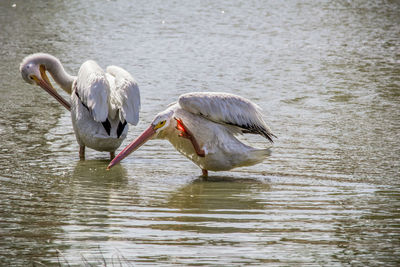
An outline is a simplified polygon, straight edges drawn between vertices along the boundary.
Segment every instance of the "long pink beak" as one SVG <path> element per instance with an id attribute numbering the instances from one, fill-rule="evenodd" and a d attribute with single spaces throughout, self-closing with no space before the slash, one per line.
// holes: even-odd
<path id="1" fill-rule="evenodd" d="M 126 147 L 111 161 L 107 168 L 107 170 L 108 170 L 118 163 L 123 159 L 136 150 L 151 138 L 156 132 L 153 125 L 150 125 L 148 128 Z"/>
<path id="2" fill-rule="evenodd" d="M 60 95 L 57 92 L 54 88 L 45 81 L 40 79 L 37 79 L 36 81 L 39 86 L 41 87 L 52 96 L 60 103 L 69 111 L 71 110 L 71 106 L 69 102 L 68 102 Z"/>

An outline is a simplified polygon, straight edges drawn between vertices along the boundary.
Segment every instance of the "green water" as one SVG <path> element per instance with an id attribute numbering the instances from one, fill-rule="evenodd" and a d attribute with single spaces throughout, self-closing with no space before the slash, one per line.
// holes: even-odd
<path id="1" fill-rule="evenodd" d="M 170 265 L 189 266 L 398 266 L 400 262 L 400 54 L 400 4 L 396 1 L 146 1 L 0 1 L 0 136 L 0 266 L 74 266 L 94 264 L 112 266 Z M 110 171 L 106 171 L 108 154 L 87 149 L 87 161 L 79 161 L 78 148 L 67 111 L 38 87 L 24 83 L 18 71 L 19 64 L 25 55 L 40 51 L 56 55 L 72 75 L 86 59 L 94 59 L 103 67 L 114 64 L 127 69 L 138 81 L 142 98 L 141 121 L 137 127 L 131 127 L 124 146 L 142 131 L 157 113 L 183 93 L 194 91 L 224 91 L 245 96 L 262 107 L 267 122 L 278 137 L 269 158 L 261 164 L 220 173 L 210 172 L 210 180 L 202 181 L 200 169 L 177 152 L 165 141 L 150 141 Z M 256 146 L 265 145 L 263 139 L 254 139 Z"/>

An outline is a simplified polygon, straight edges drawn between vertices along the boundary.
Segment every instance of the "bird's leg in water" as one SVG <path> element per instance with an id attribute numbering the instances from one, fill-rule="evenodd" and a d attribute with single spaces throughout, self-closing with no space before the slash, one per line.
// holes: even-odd
<path id="1" fill-rule="evenodd" d="M 85 146 L 80 146 L 79 154 L 80 160 L 85 160 Z"/>
<path id="2" fill-rule="evenodd" d="M 208 174 L 208 170 L 204 169 L 202 169 L 202 177 L 206 180 L 207 180 Z"/>
<path id="3" fill-rule="evenodd" d="M 115 151 L 111 152 L 110 153 L 110 160 L 113 160 L 115 157 Z"/>
<path id="4" fill-rule="evenodd" d="M 176 129 L 180 131 L 180 132 L 179 136 L 190 140 L 191 141 L 196 152 L 198 156 L 203 157 L 205 157 L 205 153 L 203 149 L 202 150 L 191 132 L 186 128 L 181 119 L 179 119 L 175 118 L 175 119 L 177 122 L 177 124 Z M 203 173 L 204 175 L 204 172 Z"/>

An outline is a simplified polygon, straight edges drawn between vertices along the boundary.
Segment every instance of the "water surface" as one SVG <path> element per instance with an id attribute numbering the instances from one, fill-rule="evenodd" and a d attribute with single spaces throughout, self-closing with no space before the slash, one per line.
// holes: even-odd
<path id="1" fill-rule="evenodd" d="M 399 264 L 400 226 L 400 6 L 397 1 L 291 1 L 287 2 L 273 1 L 119 1 L 54 1 L 43 3 L 36 1 L 1 1 L 0 6 L 1 51 L 0 80 L 0 135 L 0 265 L 74 265 L 97 264 L 138 266 L 151 265 L 296 266 L 300 265 L 343 266 L 395 266 Z M 105 171 L 109 155 L 88 149 L 86 162 L 79 161 L 78 150 L 68 112 L 41 89 L 24 83 L 17 70 L 23 56 L 40 51 L 58 56 L 71 74 L 76 74 L 84 59 L 95 59 L 102 67 L 113 64 L 126 68 L 139 82 L 142 99 L 141 121 L 137 127 L 131 127 L 125 145 L 144 129 L 154 116 L 183 93 L 194 91 L 222 91 L 242 95 L 257 103 L 264 111 L 265 119 L 278 137 L 273 147 L 271 156 L 261 164 L 228 172 L 210 172 L 210 180 L 202 181 L 200 169 L 177 152 L 165 141 L 151 141 L 110 171 Z M 255 138 L 253 142 L 258 146 L 266 146 L 265 140 Z"/>

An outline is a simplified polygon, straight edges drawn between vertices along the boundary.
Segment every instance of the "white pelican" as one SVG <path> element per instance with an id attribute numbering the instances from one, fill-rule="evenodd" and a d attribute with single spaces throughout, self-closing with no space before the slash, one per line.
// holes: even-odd
<path id="1" fill-rule="evenodd" d="M 121 68 L 114 66 L 107 67 L 106 72 L 94 61 L 90 60 L 83 63 L 80 68 L 77 77 L 72 76 L 65 71 L 60 61 L 55 57 L 51 55 L 43 53 L 37 53 L 28 56 L 23 60 L 20 66 L 20 71 L 24 80 L 31 84 L 36 84 L 43 88 L 66 108 L 71 111 L 72 122 L 77 141 L 80 147 L 79 155 L 81 159 L 85 159 L 85 146 L 100 151 L 105 151 L 110 152 L 111 159 L 114 158 L 115 152 L 127 135 L 128 129 L 127 122 L 136 126 L 139 120 L 140 98 L 140 92 L 137 84 L 130 74 Z M 55 90 L 47 76 L 46 71 L 50 73 L 56 83 L 71 96 L 71 104 L 60 95 Z"/>
<path id="2" fill-rule="evenodd" d="M 208 170 L 215 171 L 229 170 L 236 167 L 254 165 L 264 160 L 270 153 L 269 148 L 259 149 L 248 146 L 237 139 L 235 135 L 244 133 L 259 134 L 273 142 L 271 137 L 276 137 L 270 130 L 262 118 L 259 106 L 242 97 L 226 93 L 210 93 L 198 92 L 181 95 L 176 103 L 157 115 L 148 128 L 113 159 L 107 168 L 109 169 L 138 148 L 148 140 L 152 138 L 169 140 L 175 148 L 201 168 L 203 176 L 207 178 Z"/>

